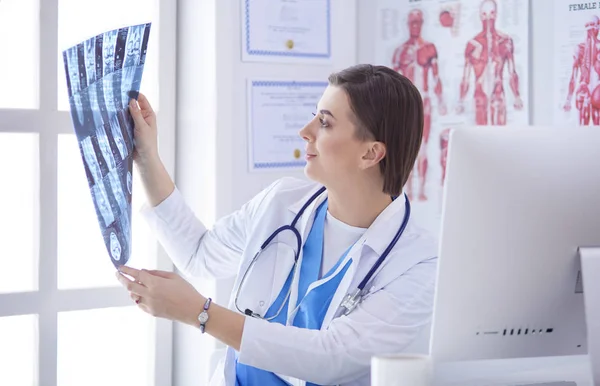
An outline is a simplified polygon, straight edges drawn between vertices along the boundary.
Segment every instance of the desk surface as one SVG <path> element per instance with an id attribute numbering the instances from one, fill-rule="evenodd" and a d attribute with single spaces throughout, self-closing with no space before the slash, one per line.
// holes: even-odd
<path id="1" fill-rule="evenodd" d="M 507 386 L 532 384 L 544 382 L 570 381 L 576 382 L 577 386 L 593 386 L 590 375 L 591 371 L 588 356 L 537 358 L 485 361 L 450 363 L 438 363 L 434 365 L 434 386 Z"/>

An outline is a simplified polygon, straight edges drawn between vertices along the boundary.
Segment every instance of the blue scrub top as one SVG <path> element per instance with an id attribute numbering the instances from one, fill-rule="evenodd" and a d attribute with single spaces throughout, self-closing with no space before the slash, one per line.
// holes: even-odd
<path id="1" fill-rule="evenodd" d="M 316 287 L 306 294 L 308 287 L 314 282 L 318 280 L 322 259 L 325 216 L 327 212 L 327 199 L 318 207 L 310 233 L 303 247 L 303 257 L 300 272 L 298 288 L 298 302 L 299 308 L 293 320 L 293 326 L 317 330 L 321 328 L 324 318 L 340 282 L 351 264 L 351 260 L 331 279 Z M 250 366 L 245 365 L 238 362 L 236 352 L 236 386 L 260 385 L 271 386 L 285 386 L 290 385 L 273 373 Z M 265 319 L 275 315 L 285 300 L 282 310 L 278 316 L 270 321 L 273 323 L 286 324 L 289 301 L 286 297 L 293 278 L 293 269 L 289 275 L 280 293 L 265 315 Z M 335 265 L 323 278 L 327 278 L 332 275 L 343 261 L 350 249 L 349 247 Z M 311 382 L 306 385 L 316 385 Z"/>

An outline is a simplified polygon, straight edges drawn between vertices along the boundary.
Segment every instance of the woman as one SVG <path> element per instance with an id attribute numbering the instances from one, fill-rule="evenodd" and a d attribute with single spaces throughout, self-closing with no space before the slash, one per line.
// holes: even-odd
<path id="1" fill-rule="evenodd" d="M 189 275 L 222 278 L 237 276 L 228 308 L 213 303 L 176 274 L 122 267 L 121 272 L 136 279 L 131 281 L 121 274 L 117 274 L 141 308 L 150 314 L 194 325 L 228 345 L 224 368 L 215 371 L 214 380 L 227 385 L 343 384 L 348 385 L 368 385 L 370 381 L 370 360 L 373 355 L 408 351 L 420 333 L 426 334 L 432 310 L 436 265 L 436 244 L 410 218 L 410 207 L 402 189 L 413 166 L 420 147 L 423 128 L 423 107 L 419 92 L 409 80 L 386 67 L 358 65 L 331 75 L 314 117 L 299 133 L 306 142 L 306 174 L 313 182 L 287 178 L 276 181 L 234 213 L 219 220 L 212 230 L 207 230 L 186 205 L 158 158 L 155 116 L 143 95 L 129 106 L 135 122 L 136 159 L 149 200 L 149 208 L 145 213 L 158 238 L 178 269 Z M 355 307 L 339 308 L 345 296 L 354 293 L 366 276 L 371 278 L 361 285 L 363 298 Z M 253 259 L 263 243 L 280 227 L 292 224 L 296 216 L 298 221 L 275 236 L 252 265 Z M 374 275 L 368 274 L 382 255 L 386 260 L 375 268 Z M 395 244 L 391 241 L 401 233 Z"/>

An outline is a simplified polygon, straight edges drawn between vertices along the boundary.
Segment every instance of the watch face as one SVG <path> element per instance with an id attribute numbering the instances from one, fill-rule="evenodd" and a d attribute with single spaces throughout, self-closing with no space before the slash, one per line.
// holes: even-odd
<path id="1" fill-rule="evenodd" d="M 202 312 L 198 317 L 198 320 L 203 324 L 207 322 L 208 320 L 208 314 L 206 312 Z"/>

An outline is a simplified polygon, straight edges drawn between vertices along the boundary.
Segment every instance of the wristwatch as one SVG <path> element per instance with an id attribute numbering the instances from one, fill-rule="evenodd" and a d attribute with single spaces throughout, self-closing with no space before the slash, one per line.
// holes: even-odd
<path id="1" fill-rule="evenodd" d="M 212 300 L 211 298 L 207 298 L 207 299 L 204 305 L 203 310 L 199 315 L 198 318 L 199 323 L 200 321 L 200 329 L 203 334 L 205 330 L 205 326 L 209 318 L 208 312 L 207 312 Z"/>

